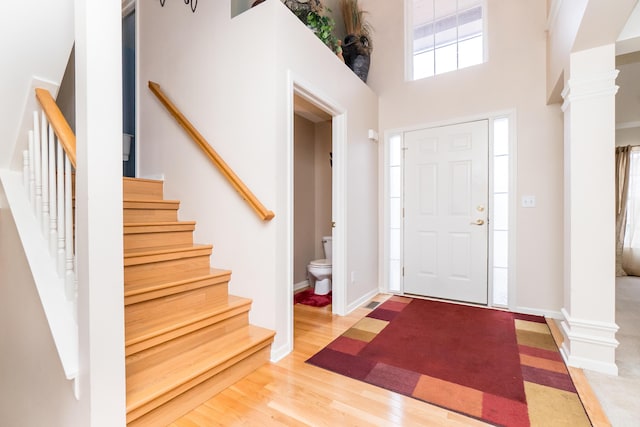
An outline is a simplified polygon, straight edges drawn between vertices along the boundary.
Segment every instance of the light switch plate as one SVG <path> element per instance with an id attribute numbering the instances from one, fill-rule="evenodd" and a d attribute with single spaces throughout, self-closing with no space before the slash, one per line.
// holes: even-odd
<path id="1" fill-rule="evenodd" d="M 532 208 L 536 206 L 536 197 L 532 195 L 525 195 L 527 196 L 522 196 L 522 201 L 521 203 L 522 207 L 527 208 Z"/>

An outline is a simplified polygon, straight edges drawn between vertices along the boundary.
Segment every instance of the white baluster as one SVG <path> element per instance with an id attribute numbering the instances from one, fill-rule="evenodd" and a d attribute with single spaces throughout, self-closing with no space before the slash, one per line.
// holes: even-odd
<path id="1" fill-rule="evenodd" d="M 49 180 L 49 161 L 48 148 L 49 144 L 48 135 L 48 122 L 45 114 L 43 111 L 41 122 L 41 165 L 42 197 L 42 221 L 41 226 L 43 235 L 45 239 L 49 239 Z"/>
<path id="2" fill-rule="evenodd" d="M 75 292 L 74 261 L 73 257 L 74 247 L 73 237 L 72 202 L 71 169 L 70 163 L 68 158 L 65 154 L 65 181 L 64 185 L 65 189 L 65 258 L 65 291 L 68 301 L 75 301 Z"/>
<path id="3" fill-rule="evenodd" d="M 64 211 L 65 207 L 64 168 L 65 169 L 64 156 L 62 147 L 59 142 L 57 145 L 57 196 L 57 230 L 58 234 L 57 255 L 58 276 L 63 277 L 65 269 L 65 215 Z"/>
<path id="4" fill-rule="evenodd" d="M 29 189 L 29 154 L 28 150 L 24 150 L 26 151 L 23 151 L 23 184 L 25 188 L 25 190 L 27 194 L 27 198 L 30 196 L 28 195 Z"/>
<path id="5" fill-rule="evenodd" d="M 42 215 L 42 197 L 41 162 L 41 157 L 40 153 L 41 151 L 40 136 L 38 112 L 34 112 L 34 127 L 33 131 L 34 137 L 34 158 L 35 180 L 35 204 L 34 208 L 37 221 L 40 222 Z"/>
<path id="6" fill-rule="evenodd" d="M 49 247 L 51 256 L 56 257 L 57 241 L 57 199 L 56 170 L 56 138 L 52 126 L 49 126 L 49 145 L 48 149 L 49 155 L 49 162 L 48 160 L 49 168 L 49 200 L 50 210 L 49 233 Z"/>
<path id="7" fill-rule="evenodd" d="M 35 180 L 34 147 L 34 137 L 33 132 L 31 129 L 28 133 L 28 140 L 29 162 L 29 189 L 28 187 L 29 198 L 32 208 L 35 203 Z"/>

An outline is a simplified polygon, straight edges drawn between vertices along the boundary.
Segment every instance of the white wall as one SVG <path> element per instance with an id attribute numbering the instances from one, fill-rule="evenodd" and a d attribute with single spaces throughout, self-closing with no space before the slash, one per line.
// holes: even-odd
<path id="1" fill-rule="evenodd" d="M 516 215 L 516 288 L 516 308 L 545 312 L 549 311 L 558 312 L 562 304 L 562 136 L 563 122 L 559 105 L 546 105 L 546 43 L 545 38 L 546 8 L 544 2 L 517 2 L 502 0 L 488 0 L 486 15 L 488 26 L 488 61 L 484 64 L 413 82 L 404 82 L 403 30 L 404 10 L 394 2 L 378 2 L 367 0 L 361 2 L 364 9 L 369 11 L 375 33 L 369 84 L 380 96 L 380 132 L 432 123 L 460 120 L 470 117 L 478 117 L 494 112 L 515 109 L 517 117 L 517 173 L 516 192 L 519 200 L 522 195 L 536 195 L 537 207 L 528 209 L 518 208 Z"/>
<path id="2" fill-rule="evenodd" d="M 616 130 L 616 146 L 633 145 L 640 145 L 640 56 L 636 53 L 625 56 L 633 55 L 633 59 L 639 62 L 633 62 L 621 64 L 616 67 L 620 72 L 616 80 L 619 90 L 616 96 L 616 124 L 618 127 Z"/>
<path id="3" fill-rule="evenodd" d="M 315 207 L 316 205 L 314 246 L 316 259 L 325 258 L 322 240 L 323 236 L 331 236 L 332 230 L 331 226 L 332 218 L 332 171 L 329 154 L 332 149 L 332 125 L 330 121 L 315 123 Z"/>
<path id="4" fill-rule="evenodd" d="M 296 114 L 294 120 L 294 234 L 294 268 L 293 279 L 294 285 L 307 280 L 307 266 L 310 260 L 316 259 L 314 240 L 315 236 L 316 208 L 315 203 L 315 127 L 312 122 Z"/>
<path id="5" fill-rule="evenodd" d="M 291 346 L 291 227 L 293 218 L 289 216 L 289 164 L 292 158 L 287 136 L 293 131 L 289 121 L 291 103 L 288 70 L 348 112 L 347 123 L 347 225 L 347 270 L 357 272 L 355 283 L 349 283 L 346 302 L 352 302 L 377 289 L 377 148 L 366 139 L 367 129 L 377 127 L 377 97 L 277 0 L 268 1 L 230 20 L 229 1 L 200 2 L 196 14 L 179 2 L 167 2 L 163 9 L 157 2 L 139 2 L 140 95 L 138 136 L 141 175 L 165 174 L 165 197 L 182 199 L 180 218 L 197 220 L 196 241 L 214 243 L 213 265 L 233 270 L 230 293 L 253 298 L 251 322 L 277 331 L 273 354 L 283 355 Z M 263 203 L 276 214 L 275 220 L 265 223 L 258 218 L 177 126 L 146 88 L 148 79 L 158 82 L 168 94 Z"/>
<path id="6" fill-rule="evenodd" d="M 0 395 L 0 412 L 3 424 L 10 425 L 38 426 L 42 425 L 72 427 L 89 425 L 85 416 L 92 410 L 87 399 L 75 400 L 72 381 L 66 380 L 19 237 L 2 189 L 0 189 L 0 285 L 0 316 L 3 326 L 0 336 Z M 22 127 L 23 113 L 31 114 L 32 108 L 26 109 L 27 99 L 35 99 L 31 89 L 32 79 L 38 79 L 55 94 L 65 69 L 74 40 L 74 0 L 52 1 L 28 0 L 19 2 L 5 2 L 0 19 L 0 54 L 5 60 L 0 81 L 0 113 L 3 118 L 0 122 L 0 168 L 9 167 L 15 151 L 26 144 L 26 133 Z"/>
<path id="7" fill-rule="evenodd" d="M 294 280 L 294 285 L 307 280 L 307 266 L 311 260 L 325 258 L 322 242 L 323 236 L 331 236 L 332 208 L 331 168 L 328 156 L 332 149 L 331 121 L 315 123 L 296 114 L 294 121 Z"/>
<path id="8" fill-rule="evenodd" d="M 640 55 L 636 53 L 635 58 L 636 62 L 621 64 L 616 67 L 619 71 L 618 77 L 615 82 L 619 86 L 619 90 L 616 96 L 616 124 L 628 125 L 633 124 L 640 127 Z"/>
<path id="9" fill-rule="evenodd" d="M 77 414 L 87 402 L 78 402 L 74 397 L 73 382 L 66 380 L 36 288 L 13 218 L 4 198 L 4 193 L 0 185 L 0 322 L 2 326 L 0 330 L 0 394 L 0 412 L 3 425 L 22 426 L 41 426 L 80 427 L 86 425 Z"/>
<path id="10" fill-rule="evenodd" d="M 0 118 L 0 167 L 8 167 L 18 138 L 26 143 L 26 135 L 18 134 L 26 101 L 30 91 L 31 82 L 33 77 L 59 84 L 65 69 L 73 43 L 73 0 L 62 0 L 54 2 L 39 0 L 16 1 L 4 2 L 0 20 L 0 55 L 3 59 L 0 83 Z"/>

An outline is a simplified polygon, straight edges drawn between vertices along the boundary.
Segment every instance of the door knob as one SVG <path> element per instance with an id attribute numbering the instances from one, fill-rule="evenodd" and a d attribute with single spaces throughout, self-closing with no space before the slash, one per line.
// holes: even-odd
<path id="1" fill-rule="evenodd" d="M 484 220 L 480 219 L 478 219 L 474 222 L 469 223 L 472 225 L 477 225 L 479 226 L 484 225 Z"/>

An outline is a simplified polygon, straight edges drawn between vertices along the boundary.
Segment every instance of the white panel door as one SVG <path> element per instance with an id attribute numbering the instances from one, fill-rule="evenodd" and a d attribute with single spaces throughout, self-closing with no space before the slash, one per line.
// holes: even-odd
<path id="1" fill-rule="evenodd" d="M 488 188 L 488 120 L 443 127 L 406 132 L 404 138 L 404 293 L 484 304 L 487 304 L 487 266 L 488 228 L 487 224 Z"/>

